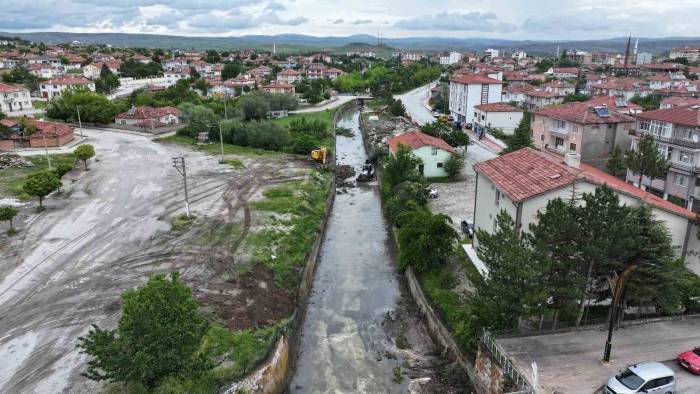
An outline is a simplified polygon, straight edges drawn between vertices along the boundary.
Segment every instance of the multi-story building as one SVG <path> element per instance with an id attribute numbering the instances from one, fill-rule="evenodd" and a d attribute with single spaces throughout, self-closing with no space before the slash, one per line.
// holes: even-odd
<path id="1" fill-rule="evenodd" d="M 70 76 L 55 78 L 40 83 L 40 92 L 42 97 L 47 98 L 59 97 L 62 93 L 64 91 L 71 88 L 82 87 L 86 88 L 91 91 L 95 92 L 95 83 L 81 76 L 80 77 Z"/>
<path id="2" fill-rule="evenodd" d="M 540 88 L 537 88 L 524 92 L 524 104 L 527 109 L 531 110 L 559 104 L 563 103 L 565 96 L 566 95 Z"/>
<path id="3" fill-rule="evenodd" d="M 487 59 L 491 59 L 499 57 L 500 53 L 500 51 L 496 49 L 491 48 L 487 48 L 489 49 L 484 50 L 484 54 Z"/>
<path id="4" fill-rule="evenodd" d="M 474 105 L 500 102 L 502 93 L 502 81 L 483 74 L 461 74 L 454 77 L 450 80 L 449 91 L 449 105 L 450 113 L 456 121 L 464 123 L 472 123 L 475 117 Z"/>
<path id="5" fill-rule="evenodd" d="M 543 108 L 533 111 L 531 121 L 533 145 L 537 148 L 561 155 L 568 153 L 578 154 L 584 162 L 599 168 L 605 168 L 609 155 L 615 146 L 619 146 L 624 150 L 630 146 L 630 137 L 629 132 L 634 122 L 633 118 L 615 111 L 605 105 L 594 106 L 586 102 L 574 102 Z"/>
<path id="6" fill-rule="evenodd" d="M 670 161 L 670 168 L 665 178 L 661 179 L 654 179 L 644 176 L 641 181 L 642 185 L 647 191 L 672 201 L 695 212 L 700 214 L 700 105 L 689 105 L 638 113 L 634 129 L 632 147 L 634 149 L 642 135 L 650 135 L 656 140 L 658 152 Z M 638 174 L 628 171 L 627 180 L 638 185 L 640 180 Z"/>
<path id="7" fill-rule="evenodd" d="M 637 65 L 650 64 L 652 61 L 652 54 L 648 52 L 640 52 L 639 54 L 638 52 L 636 59 L 636 63 Z"/>
<path id="8" fill-rule="evenodd" d="M 681 48 L 673 48 L 670 52 L 669 58 L 673 59 L 680 58 L 685 58 L 689 61 L 694 62 L 700 60 L 700 47 L 683 47 Z"/>
<path id="9" fill-rule="evenodd" d="M 297 71 L 293 69 L 289 68 L 281 71 L 277 74 L 276 79 L 278 81 L 293 84 L 291 83 L 301 82 L 302 78 L 301 74 Z"/>
<path id="10" fill-rule="evenodd" d="M 30 93 L 29 89 L 28 89 L 22 85 L 14 84 L 9 84 L 0 82 L 0 111 L 7 115 L 11 115 L 15 112 L 19 112 L 27 110 L 33 109 Z"/>
<path id="11" fill-rule="evenodd" d="M 512 135 L 522 119 L 523 115 L 523 110 L 506 103 L 501 102 L 497 103 L 481 104 L 475 106 L 475 116 L 473 128 L 477 135 L 482 130 L 498 129 L 505 134 Z"/>
<path id="12" fill-rule="evenodd" d="M 452 51 L 450 52 L 441 54 L 439 58 L 439 63 L 442 65 L 451 65 L 456 64 L 460 62 L 462 58 L 462 54 L 459 52 Z"/>
<path id="13" fill-rule="evenodd" d="M 190 71 L 189 67 L 184 67 L 180 68 L 176 68 L 168 70 L 164 72 L 164 76 L 166 81 L 166 87 L 174 86 L 179 80 L 189 78 L 190 76 Z"/>

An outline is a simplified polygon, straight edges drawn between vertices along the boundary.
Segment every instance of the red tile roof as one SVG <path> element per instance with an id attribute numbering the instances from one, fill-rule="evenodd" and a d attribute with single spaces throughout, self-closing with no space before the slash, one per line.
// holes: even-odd
<path id="1" fill-rule="evenodd" d="M 5 93 L 28 91 L 28 90 L 25 86 L 16 84 L 12 84 L 4 83 L 0 82 L 0 92 Z"/>
<path id="2" fill-rule="evenodd" d="M 482 74 L 461 74 L 454 77 L 449 81 L 462 84 L 503 84 L 503 81 L 498 80 Z"/>
<path id="3" fill-rule="evenodd" d="M 37 128 L 37 132 L 31 135 L 32 138 L 37 137 L 43 137 L 44 135 L 48 137 L 69 135 L 73 133 L 73 128 L 68 125 L 38 120 L 31 118 L 26 117 L 21 120 L 29 126 L 32 125 Z"/>
<path id="4" fill-rule="evenodd" d="M 662 99 L 661 104 L 669 105 L 673 107 L 691 105 L 700 105 L 700 98 L 682 97 L 669 97 Z"/>
<path id="5" fill-rule="evenodd" d="M 607 185 L 618 193 L 626 195 L 668 212 L 693 220 L 697 218 L 696 214 L 679 206 L 650 193 L 642 190 L 598 169 L 584 163 L 579 164 L 579 168 L 573 168 L 562 163 L 562 157 L 529 148 L 524 148 L 493 159 L 478 163 L 474 167 L 476 172 L 485 176 L 494 183 L 499 190 L 516 202 L 522 201 L 544 193 L 564 187 L 579 181 L 585 181 L 598 186 Z"/>
<path id="6" fill-rule="evenodd" d="M 642 107 L 629 101 L 622 100 L 612 96 L 595 96 L 590 99 L 584 102 L 590 105 L 597 106 L 601 106 L 605 104 L 610 108 L 613 108 L 619 111 L 632 110 L 637 111 L 641 111 Z M 621 104 L 624 103 L 624 106 L 618 106 L 618 104 Z"/>
<path id="7" fill-rule="evenodd" d="M 578 69 L 575 67 L 554 67 L 553 70 L 554 73 L 561 73 L 578 74 Z"/>
<path id="8" fill-rule="evenodd" d="M 428 135 L 419 131 L 410 131 L 403 134 L 393 137 L 388 140 L 389 148 L 391 152 L 395 153 L 399 145 L 406 145 L 413 149 L 416 149 L 425 146 L 430 146 L 444 150 L 453 153 L 457 151 L 442 139 Z"/>
<path id="9" fill-rule="evenodd" d="M 135 107 L 126 112 L 118 114 L 115 118 L 120 119 L 155 119 L 171 114 L 177 116 L 181 116 L 181 112 L 176 108 L 168 106 L 156 108 L 157 107 L 139 106 L 140 107 Z"/>
<path id="10" fill-rule="evenodd" d="M 500 102 L 492 103 L 482 104 L 474 106 L 474 108 L 486 112 L 523 112 L 523 110 L 519 108 L 506 103 Z"/>
<path id="11" fill-rule="evenodd" d="M 594 110 L 594 106 L 587 102 L 572 102 L 548 107 L 535 110 L 533 113 L 539 115 L 561 120 L 569 121 L 580 124 L 600 124 L 619 123 L 632 122 L 635 120 L 631 117 L 614 111 L 610 111 L 610 116 L 599 116 Z"/>
<path id="12" fill-rule="evenodd" d="M 687 105 L 672 108 L 655 110 L 641 113 L 635 116 L 641 119 L 656 120 L 694 127 L 700 127 L 700 105 Z"/>
<path id="13" fill-rule="evenodd" d="M 89 84 L 93 83 L 93 82 L 81 76 L 80 77 L 72 76 L 66 76 L 64 77 L 54 78 L 47 81 L 46 84 L 63 85 L 80 85 Z"/>
<path id="14" fill-rule="evenodd" d="M 282 75 L 297 76 L 301 74 L 297 71 L 292 69 L 285 69 L 278 73 L 277 75 Z"/>

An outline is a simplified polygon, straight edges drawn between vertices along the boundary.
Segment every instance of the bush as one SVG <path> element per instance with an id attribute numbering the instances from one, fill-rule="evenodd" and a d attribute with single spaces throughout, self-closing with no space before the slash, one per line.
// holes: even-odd
<path id="1" fill-rule="evenodd" d="M 299 154 L 308 154 L 312 150 L 317 148 L 321 145 L 315 138 L 309 135 L 300 135 L 294 139 L 291 150 L 292 150 L 292 153 Z"/>
<path id="2" fill-rule="evenodd" d="M 452 154 L 450 158 L 444 163 L 444 169 L 447 174 L 448 178 L 452 179 L 456 179 L 460 174 L 464 166 L 464 158 L 460 155 L 456 154 Z"/>

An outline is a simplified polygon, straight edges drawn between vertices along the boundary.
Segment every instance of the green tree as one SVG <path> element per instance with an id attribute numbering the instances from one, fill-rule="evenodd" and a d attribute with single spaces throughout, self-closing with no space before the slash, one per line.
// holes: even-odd
<path id="1" fill-rule="evenodd" d="M 476 231 L 476 237 L 479 246 L 477 250 L 478 256 L 487 266 L 489 273 L 483 283 L 477 283 L 478 289 L 475 301 L 478 325 L 495 329 L 512 328 L 522 317 L 532 315 L 537 312 L 541 312 L 541 307 L 546 299 L 547 292 L 542 277 L 543 269 L 537 266 L 538 260 L 534 259 L 526 237 L 521 237 L 520 232 L 507 212 L 502 210 L 496 217 L 495 232 L 491 234 L 478 227 Z"/>
<path id="2" fill-rule="evenodd" d="M 399 269 L 404 270 L 409 266 L 417 272 L 423 272 L 427 270 L 444 264 L 453 252 L 455 243 L 460 238 L 451 224 L 451 219 L 445 214 L 432 214 L 429 210 L 423 210 L 408 211 L 399 215 L 397 223 L 399 224 L 398 237 L 400 246 Z"/>
<path id="3" fill-rule="evenodd" d="M 216 50 L 211 49 L 206 51 L 206 56 L 205 58 L 206 62 L 211 63 L 218 63 L 222 60 L 219 54 Z"/>
<path id="4" fill-rule="evenodd" d="M 606 166 L 609 173 L 617 178 L 624 179 L 626 174 L 627 168 L 625 164 L 624 153 L 620 146 L 616 145 L 613 149 L 607 162 Z"/>
<path id="5" fill-rule="evenodd" d="M 518 150 L 523 148 L 532 146 L 530 131 L 531 112 L 525 111 L 521 120 L 513 135 L 507 137 L 506 140 L 507 147 L 500 152 L 503 154 Z"/>
<path id="6" fill-rule="evenodd" d="M 400 183 L 407 181 L 415 181 L 421 179 L 417 169 L 418 165 L 422 163 L 420 159 L 413 155 L 411 149 L 407 145 L 400 144 L 395 154 L 389 155 L 386 157 L 383 168 L 383 177 L 392 188 Z"/>
<path id="7" fill-rule="evenodd" d="M 450 158 L 444 163 L 444 169 L 450 179 L 456 179 L 460 174 L 464 166 L 464 158 L 460 155 L 456 154 L 452 154 Z"/>
<path id="8" fill-rule="evenodd" d="M 549 69 L 550 68 L 554 66 L 554 62 L 548 59 L 543 59 L 538 62 L 535 65 L 536 70 L 538 73 L 542 73 L 548 71 Z"/>
<path id="9" fill-rule="evenodd" d="M 95 88 L 97 92 L 104 94 L 109 94 L 113 92 L 117 88 L 121 85 L 118 77 L 111 73 L 106 75 L 95 80 Z"/>
<path id="10" fill-rule="evenodd" d="M 66 89 L 59 97 L 51 99 L 47 107 L 47 115 L 51 118 L 75 122 L 77 121 L 77 108 L 80 107 L 81 122 L 89 123 L 100 123 L 104 124 L 111 123 L 118 112 L 122 109 L 116 103 L 111 101 L 104 96 L 90 91 L 85 88 Z"/>
<path id="11" fill-rule="evenodd" d="M 95 150 L 93 145 L 89 144 L 81 144 L 75 149 L 74 154 L 76 157 L 84 162 L 85 170 L 88 170 L 87 161 L 91 158 L 95 156 Z"/>
<path id="12" fill-rule="evenodd" d="M 223 82 L 229 79 L 237 77 L 243 70 L 243 66 L 237 62 L 231 62 L 229 63 L 225 63 L 221 73 L 221 78 Z"/>
<path id="13" fill-rule="evenodd" d="M 13 224 L 13 220 L 15 216 L 16 216 L 18 212 L 16 208 L 10 206 L 4 205 L 6 206 L 0 206 L 0 221 L 8 221 L 10 226 L 10 233 L 14 232 Z"/>
<path id="14" fill-rule="evenodd" d="M 649 111 L 659 109 L 662 98 L 660 95 L 654 94 L 643 97 L 636 95 L 630 99 L 630 103 L 631 102 L 640 106 L 645 110 L 643 111 Z"/>
<path id="15" fill-rule="evenodd" d="M 60 188 L 62 184 L 60 180 L 53 171 L 44 170 L 30 175 L 29 174 L 23 186 L 23 190 L 28 194 L 39 198 L 40 209 L 43 209 L 43 198 L 52 192 Z"/>
<path id="16" fill-rule="evenodd" d="M 180 282 L 178 272 L 173 272 L 169 281 L 163 274 L 154 275 L 142 288 L 127 290 L 122 296 L 123 313 L 116 330 L 104 330 L 94 326 L 85 337 L 80 337 L 78 346 L 82 352 L 91 356 L 85 376 L 94 380 L 107 380 L 126 383 L 139 383 L 150 389 L 154 388 L 166 378 L 183 372 L 200 370 L 206 367 L 205 362 L 195 354 L 208 327 L 208 323 L 201 315 L 189 288 Z"/>
<path id="17" fill-rule="evenodd" d="M 642 181 L 644 176 L 652 178 L 661 178 L 666 174 L 670 166 L 669 161 L 659 153 L 657 144 L 652 136 L 648 134 L 644 134 L 639 140 L 636 148 L 626 152 L 624 161 L 627 168 L 639 176 L 638 187 L 642 189 Z"/>

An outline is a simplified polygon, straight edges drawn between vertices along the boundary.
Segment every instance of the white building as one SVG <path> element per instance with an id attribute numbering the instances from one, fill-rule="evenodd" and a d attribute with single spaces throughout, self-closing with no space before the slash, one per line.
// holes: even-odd
<path id="1" fill-rule="evenodd" d="M 72 76 L 68 76 L 64 77 L 56 78 L 46 81 L 40 83 L 40 92 L 42 97 L 47 98 L 59 97 L 64 90 L 77 87 L 84 87 L 93 92 L 95 91 L 95 83 L 81 76 L 80 77 Z"/>
<path id="2" fill-rule="evenodd" d="M 281 71 L 277 74 L 276 81 L 283 82 L 293 84 L 293 83 L 300 82 L 302 78 L 301 74 L 297 71 L 293 69 L 286 69 Z"/>
<path id="3" fill-rule="evenodd" d="M 33 106 L 29 89 L 28 89 L 22 85 L 14 84 L 9 84 L 0 82 L 0 111 L 7 115 L 11 115 L 14 112 L 19 112 L 31 109 L 33 109 Z"/>
<path id="4" fill-rule="evenodd" d="M 426 134 L 419 131 L 410 131 L 403 134 L 388 139 L 390 154 L 395 155 L 400 145 L 404 145 L 410 148 L 415 156 L 420 159 L 422 163 L 418 167 L 418 171 L 424 176 L 428 178 L 437 177 L 445 177 L 447 174 L 444 169 L 444 165 L 451 156 L 456 150 L 441 139 Z"/>
<path id="5" fill-rule="evenodd" d="M 636 61 L 636 65 L 650 64 L 652 61 L 652 54 L 647 52 L 641 52 L 637 54 Z"/>
<path id="6" fill-rule="evenodd" d="M 475 110 L 474 131 L 478 134 L 481 129 L 498 129 L 508 135 L 512 135 L 522 119 L 523 115 L 523 110 L 503 102 L 496 102 L 498 103 L 481 104 L 474 107 Z"/>
<path id="7" fill-rule="evenodd" d="M 518 61 L 523 60 L 527 58 L 527 53 L 523 51 L 516 51 L 518 52 L 514 52 L 511 56 L 511 58 Z"/>
<path id="8" fill-rule="evenodd" d="M 475 229 L 493 233 L 496 226 L 496 218 L 499 212 L 503 210 L 509 214 L 520 231 L 527 231 L 530 224 L 534 223 L 538 212 L 546 207 L 548 201 L 556 198 L 569 199 L 573 193 L 593 193 L 598 186 L 606 185 L 616 192 L 622 204 L 632 206 L 644 203 L 650 206 L 655 217 L 666 225 L 672 237 L 672 246 L 678 255 L 685 258 L 686 266 L 696 273 L 700 274 L 700 241 L 696 235 L 698 228 L 695 222 L 698 216 L 690 211 L 636 187 L 591 166 L 580 162 L 580 157 L 574 154 L 568 155 L 564 158 L 530 148 L 524 148 L 499 157 L 478 163 L 474 167 L 476 174 L 476 193 L 474 211 L 474 219 Z M 478 248 L 479 240 L 475 237 L 474 246 Z"/>
<path id="9" fill-rule="evenodd" d="M 472 123 L 475 117 L 474 108 L 475 105 L 500 102 L 501 98 L 503 81 L 481 74 L 460 74 L 450 80 L 449 99 L 449 105 L 450 113 L 456 121 L 464 123 Z"/>
<path id="10" fill-rule="evenodd" d="M 166 87 L 174 86 L 179 80 L 189 78 L 190 76 L 190 72 L 189 68 L 175 68 L 175 69 L 164 71 L 164 75 L 166 82 Z"/>
<path id="11" fill-rule="evenodd" d="M 669 56 L 671 59 L 680 58 L 686 58 L 688 61 L 693 62 L 700 60 L 700 47 L 683 47 L 681 48 L 673 48 L 670 52 Z"/>
<path id="12" fill-rule="evenodd" d="M 485 55 L 487 59 L 491 59 L 499 57 L 500 51 L 496 49 L 489 48 L 484 51 L 484 55 Z"/>
<path id="13" fill-rule="evenodd" d="M 453 51 L 446 54 L 444 54 L 440 55 L 439 59 L 439 63 L 442 65 L 451 65 L 456 64 L 460 62 L 462 58 L 462 54 L 458 52 Z"/>

